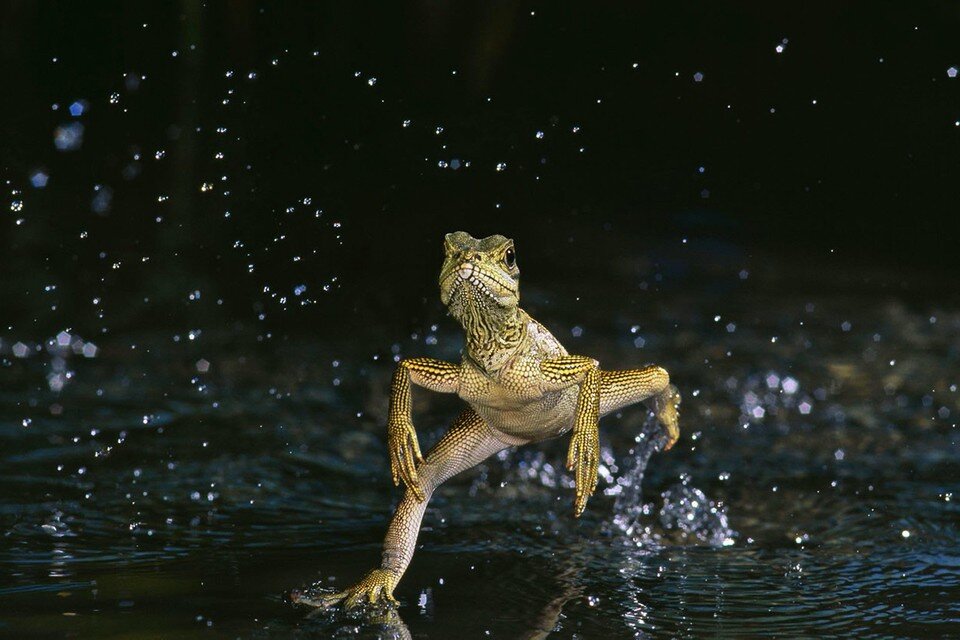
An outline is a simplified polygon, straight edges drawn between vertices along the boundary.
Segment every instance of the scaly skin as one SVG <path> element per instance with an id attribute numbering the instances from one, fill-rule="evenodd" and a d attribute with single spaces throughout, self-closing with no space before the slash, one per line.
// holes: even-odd
<path id="1" fill-rule="evenodd" d="M 388 422 L 388 442 L 393 480 L 406 486 L 406 493 L 396 510 L 385 539 L 381 568 L 371 571 L 358 584 L 340 593 L 314 598 L 300 596 L 293 599 L 308 605 L 328 607 L 343 601 L 348 608 L 364 601 L 395 603 L 393 591 L 411 561 L 425 507 L 435 488 L 454 475 L 472 467 L 502 449 L 559 436 L 573 430 L 566 465 L 574 473 L 576 484 L 574 514 L 579 518 L 596 487 L 600 447 L 598 418 L 636 402 L 648 401 L 667 433 L 666 450 L 679 438 L 678 416 L 679 394 L 663 368 L 652 365 L 638 369 L 602 371 L 594 358 L 570 355 L 553 335 L 519 307 L 519 274 L 512 240 L 497 235 L 478 240 L 461 231 L 445 237 L 445 259 L 439 278 L 442 301 L 466 331 L 466 348 L 460 364 L 426 358 L 401 360 L 393 377 Z M 457 393 L 469 406 L 425 458 L 421 454 L 411 414 L 410 383 L 443 393 Z"/>

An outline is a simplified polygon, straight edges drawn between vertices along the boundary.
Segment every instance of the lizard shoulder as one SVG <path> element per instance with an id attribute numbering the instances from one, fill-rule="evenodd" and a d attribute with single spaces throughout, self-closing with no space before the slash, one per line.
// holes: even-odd
<path id="1" fill-rule="evenodd" d="M 526 324 L 526 347 L 521 355 L 538 361 L 568 355 L 567 351 L 555 336 L 540 323 L 524 312 Z"/>

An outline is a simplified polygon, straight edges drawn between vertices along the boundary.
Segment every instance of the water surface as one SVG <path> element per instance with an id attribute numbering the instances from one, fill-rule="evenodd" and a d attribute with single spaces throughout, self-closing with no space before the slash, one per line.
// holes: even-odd
<path id="1" fill-rule="evenodd" d="M 702 276 L 700 284 L 642 293 L 630 268 L 594 284 L 587 300 L 569 296 L 561 283 L 528 284 L 527 305 L 576 352 L 591 353 L 609 368 L 654 361 L 669 367 L 684 393 L 682 441 L 669 453 L 654 453 L 658 430 L 642 406 L 603 420 L 604 462 L 600 487 L 583 519 L 573 520 L 571 479 L 561 470 L 565 440 L 511 451 L 447 483 L 432 500 L 413 564 L 398 589 L 401 622 L 326 614 L 310 616 L 284 602 L 285 591 L 317 582 L 332 589 L 347 586 L 374 563 L 396 493 L 390 484 L 383 426 L 393 357 L 417 354 L 455 358 L 461 343 L 455 326 L 436 304 L 421 334 L 379 337 L 370 327 L 352 342 L 304 335 L 263 344 L 252 334 L 205 333 L 195 341 L 152 332 L 104 341 L 94 359 L 51 340 L 16 358 L 9 340 L 3 342 L 2 566 L 8 578 L 0 594 L 4 634 L 18 636 L 41 633 L 122 636 L 379 637 L 408 630 L 414 637 L 535 637 L 539 628 L 559 638 L 750 636 L 946 636 L 958 629 L 958 549 L 957 367 L 960 312 L 919 307 L 894 295 L 871 295 L 850 306 L 847 292 L 795 292 L 762 269 L 741 279 L 741 268 Z M 457 400 L 417 394 L 414 419 L 424 442 L 433 442 L 457 411 Z M 49 388 L 57 371 L 71 372 L 59 394 Z M 632 295 L 656 304 L 629 304 Z"/>

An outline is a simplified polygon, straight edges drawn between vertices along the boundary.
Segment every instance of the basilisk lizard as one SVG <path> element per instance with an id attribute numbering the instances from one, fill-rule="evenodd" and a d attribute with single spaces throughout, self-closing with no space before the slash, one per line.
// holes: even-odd
<path id="1" fill-rule="evenodd" d="M 400 360 L 392 380 L 388 418 L 388 443 L 393 481 L 406 485 L 405 495 L 398 506 L 385 536 L 381 566 L 371 571 L 355 585 L 339 593 L 315 596 L 294 592 L 293 601 L 326 608 L 342 601 L 348 609 L 364 601 L 397 603 L 392 593 L 413 557 L 421 521 L 433 491 L 446 480 L 506 448 L 535 442 L 572 432 L 566 463 L 575 476 L 574 516 L 580 516 L 597 485 L 600 446 L 597 420 L 604 415 L 640 401 L 648 401 L 667 434 L 665 449 L 669 449 L 679 437 L 678 416 L 679 394 L 665 369 L 652 365 L 636 369 L 605 371 L 590 357 L 570 354 L 548 330 L 519 307 L 519 270 L 513 241 L 498 234 L 479 240 L 462 231 L 445 236 L 445 258 L 439 277 L 441 300 L 465 331 L 466 346 L 459 364 L 424 357 Z M 422 457 L 411 415 L 411 385 L 417 385 L 439 393 L 457 393 L 468 405 L 428 454 Z"/>

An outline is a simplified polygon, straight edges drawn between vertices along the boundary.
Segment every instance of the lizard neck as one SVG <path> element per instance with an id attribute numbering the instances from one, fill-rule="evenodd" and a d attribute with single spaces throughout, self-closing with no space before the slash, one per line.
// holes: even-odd
<path id="1" fill-rule="evenodd" d="M 491 313 L 464 316 L 461 321 L 466 337 L 466 347 L 467 355 L 487 372 L 491 373 L 499 370 L 524 339 L 526 335 L 525 313 L 517 307 Z"/>

